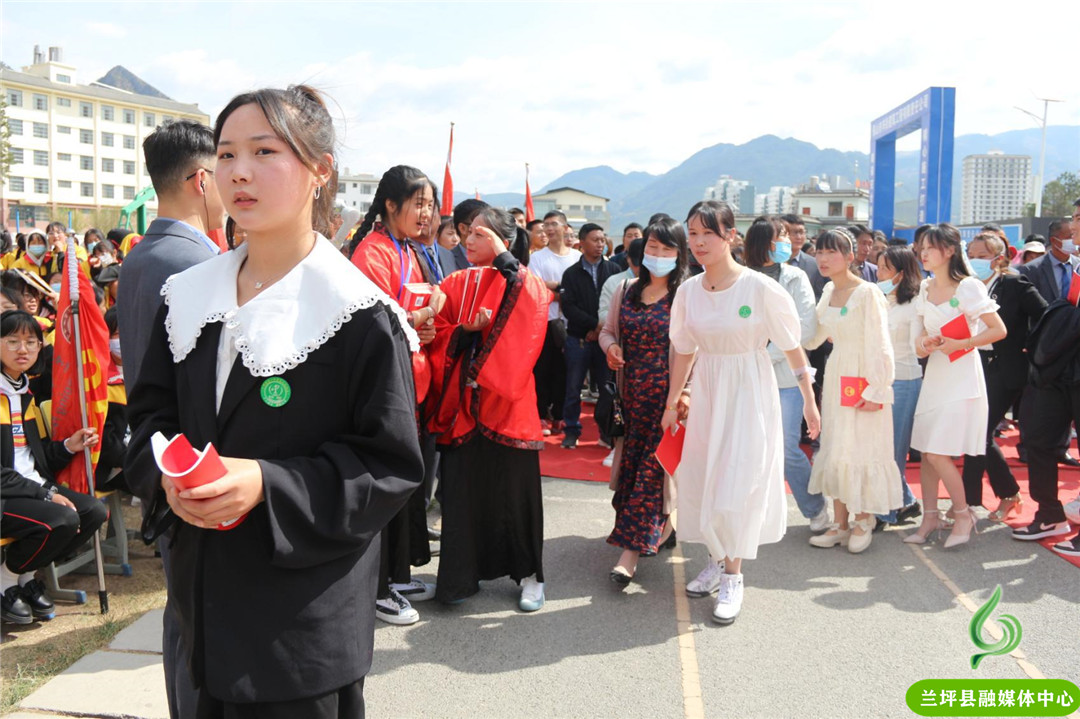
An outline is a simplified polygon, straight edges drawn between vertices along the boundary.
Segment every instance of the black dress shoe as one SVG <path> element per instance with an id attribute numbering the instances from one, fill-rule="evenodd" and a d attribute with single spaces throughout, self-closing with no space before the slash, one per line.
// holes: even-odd
<path id="1" fill-rule="evenodd" d="M 1066 452 L 1060 460 L 1060 464 L 1070 467 L 1080 467 L 1080 461 L 1074 458 L 1067 452 Z"/>
<path id="2" fill-rule="evenodd" d="M 21 625 L 28 625 L 34 621 L 31 609 L 22 598 L 22 588 L 16 585 L 7 589 L 0 598 L 0 617 L 5 622 Z"/>
<path id="3" fill-rule="evenodd" d="M 675 549 L 677 541 L 676 534 L 676 530 L 672 529 L 671 535 L 662 543 L 658 545 L 658 550 L 671 549 Z"/>
<path id="4" fill-rule="evenodd" d="M 897 524 L 901 523 L 907 520 L 919 517 L 922 513 L 921 507 L 918 502 L 913 502 L 913 503 L 898 510 L 897 515 Z"/>
<path id="5" fill-rule="evenodd" d="M 55 617 L 55 607 L 53 603 L 46 593 L 44 584 L 39 580 L 35 579 L 26 584 L 22 589 L 21 598 L 30 608 L 35 619 L 49 620 Z"/>
<path id="6" fill-rule="evenodd" d="M 618 565 L 613 568 L 609 574 L 611 581 L 621 586 L 627 586 L 633 580 L 633 575 L 623 567 Z"/>

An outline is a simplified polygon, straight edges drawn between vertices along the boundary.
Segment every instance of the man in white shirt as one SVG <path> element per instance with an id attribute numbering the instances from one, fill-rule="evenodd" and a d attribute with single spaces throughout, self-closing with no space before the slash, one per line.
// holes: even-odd
<path id="1" fill-rule="evenodd" d="M 565 232 L 568 225 L 565 215 L 557 210 L 545 214 L 543 225 L 548 241 L 548 246 L 532 254 L 528 269 L 543 281 L 553 294 L 553 300 L 549 307 L 548 326 L 542 351 L 534 369 L 539 416 L 544 424 L 545 435 L 561 431 L 563 423 L 563 407 L 565 399 L 566 368 L 563 353 L 566 336 L 565 318 L 562 314 L 559 299 L 563 272 L 580 259 L 582 253 L 567 246 L 565 242 Z"/>

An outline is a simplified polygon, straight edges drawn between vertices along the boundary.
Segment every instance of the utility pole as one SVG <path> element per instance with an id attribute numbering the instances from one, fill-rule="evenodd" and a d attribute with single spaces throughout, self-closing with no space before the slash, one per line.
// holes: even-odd
<path id="1" fill-rule="evenodd" d="M 1044 102 L 1044 111 L 1041 118 L 1037 115 L 1023 108 L 1015 106 L 1015 108 L 1028 115 L 1041 124 L 1041 145 L 1039 161 L 1039 169 L 1034 190 L 1035 194 L 1035 206 L 1034 217 L 1041 217 L 1044 181 L 1045 163 L 1046 129 L 1047 123 L 1048 103 L 1053 102 L 1059 103 L 1064 101 L 1055 99 L 1043 98 L 1036 98 Z"/>

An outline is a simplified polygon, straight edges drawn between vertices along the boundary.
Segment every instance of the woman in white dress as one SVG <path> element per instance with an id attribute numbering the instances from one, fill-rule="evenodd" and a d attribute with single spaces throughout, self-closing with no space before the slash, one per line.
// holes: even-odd
<path id="1" fill-rule="evenodd" d="M 888 304 L 881 290 L 852 273 L 855 239 L 844 229 L 825 231 L 817 238 L 817 262 L 821 275 L 830 279 L 818 304 L 818 332 L 807 347 L 814 349 L 831 336 L 834 346 L 826 366 L 822 395 L 823 430 L 820 449 L 814 462 L 808 491 L 822 493 L 834 501 L 834 522 L 827 532 L 810 538 L 811 545 L 821 547 L 846 546 L 850 553 L 860 553 L 869 547 L 875 523 L 874 514 L 885 514 L 902 505 L 902 486 L 893 451 L 893 431 L 891 406 L 893 402 L 894 358 L 888 325 Z M 840 399 L 849 393 L 853 406 L 845 406 Z M 860 397 L 856 397 L 859 380 L 866 382 Z M 849 514 L 855 514 L 854 526 L 849 525 Z"/>
<path id="2" fill-rule="evenodd" d="M 672 307 L 670 334 L 674 352 L 669 393 L 661 424 L 665 431 L 674 429 L 678 421 L 677 404 L 690 371 L 694 367 L 693 393 L 681 463 L 677 471 L 679 531 L 681 539 L 705 543 L 712 560 L 687 587 L 688 596 L 706 596 L 719 591 L 712 617 L 719 624 L 731 624 L 740 612 L 743 594 L 742 559 L 756 559 L 758 545 L 780 541 L 786 529 L 783 435 L 778 389 L 767 349 L 770 340 L 785 353 L 803 396 L 805 418 L 812 438 L 819 432 L 820 420 L 812 394 L 812 375 L 800 343 L 800 321 L 792 298 L 779 284 L 738 264 L 731 254 L 736 232 L 733 212 L 726 203 L 711 201 L 695 204 L 687 219 L 689 246 L 705 273 L 684 282 L 678 289 Z"/>
<path id="3" fill-rule="evenodd" d="M 943 482 L 951 499 L 955 524 L 944 545 L 948 548 L 968 542 L 975 525 L 975 517 L 966 500 L 961 474 L 953 462 L 952 456 L 985 454 L 988 405 L 982 364 L 974 348 L 1000 341 L 1008 334 L 997 312 L 998 305 L 989 295 L 983 282 L 972 276 L 965 265 L 959 230 L 945 222 L 931 228 L 921 237 L 920 254 L 923 266 L 934 275 L 922 282 L 915 307 L 925 327 L 915 342 L 917 355 L 929 358 L 914 422 L 911 445 L 922 453 L 921 478 L 924 509 L 924 518 L 919 530 L 904 539 L 909 543 L 923 543 L 940 524 L 937 507 L 939 479 Z M 961 340 L 943 337 L 942 327 L 962 314 L 965 318 L 969 337 Z M 962 351 L 967 352 L 951 361 L 950 355 Z M 985 328 L 979 333 L 980 320 Z"/>

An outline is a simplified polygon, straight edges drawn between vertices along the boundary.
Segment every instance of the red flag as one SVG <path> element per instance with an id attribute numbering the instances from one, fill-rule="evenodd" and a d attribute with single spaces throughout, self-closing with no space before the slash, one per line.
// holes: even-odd
<path id="1" fill-rule="evenodd" d="M 454 123 L 451 123 L 449 145 L 445 168 L 443 186 L 443 195 L 441 211 L 441 216 L 449 216 L 453 214 L 453 185 L 451 173 L 451 162 L 453 142 L 453 127 Z"/>
<path id="2" fill-rule="evenodd" d="M 54 439 L 65 439 L 84 426 L 82 422 L 79 393 L 82 388 L 86 396 L 87 425 L 96 428 L 98 435 L 102 433 L 108 406 L 107 372 L 110 360 L 109 333 L 100 309 L 95 301 L 95 295 L 89 278 L 79 265 L 75 251 L 66 254 L 67 266 L 63 274 L 54 347 L 52 401 L 52 434 Z M 75 456 L 67 467 L 58 473 L 57 482 L 77 492 L 88 493 L 89 487 L 85 464 L 80 456 Z M 78 388 L 77 356 L 71 286 L 73 276 L 77 279 L 76 298 L 80 298 L 78 315 L 82 353 L 84 387 Z M 100 452 L 100 443 L 91 450 L 92 466 L 96 468 Z"/>
<path id="3" fill-rule="evenodd" d="M 478 190 L 478 188 L 474 188 L 475 195 L 475 199 L 478 200 L 482 200 L 481 195 Z"/>
<path id="4" fill-rule="evenodd" d="M 529 184 L 528 173 L 528 165 L 526 162 L 525 212 L 527 224 L 535 219 L 535 212 L 531 193 Z"/>

